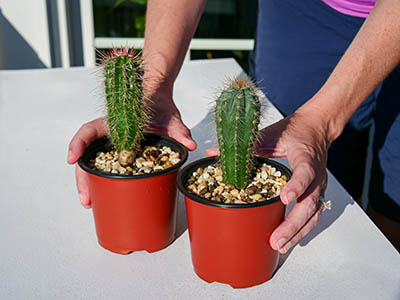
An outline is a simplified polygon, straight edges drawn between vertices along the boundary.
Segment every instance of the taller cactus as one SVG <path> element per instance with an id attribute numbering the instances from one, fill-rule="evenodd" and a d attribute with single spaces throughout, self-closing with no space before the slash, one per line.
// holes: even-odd
<path id="1" fill-rule="evenodd" d="M 245 78 L 231 80 L 222 91 L 216 102 L 216 122 L 217 134 L 220 152 L 220 162 L 223 175 L 223 182 L 227 184 L 232 184 L 238 188 L 245 188 L 251 174 L 252 166 L 252 159 L 251 155 L 257 134 L 260 117 L 260 110 L 261 104 L 252 83 Z"/>
<path id="2" fill-rule="evenodd" d="M 135 152 L 138 148 L 143 135 L 143 130 L 147 117 L 147 109 L 143 97 L 142 79 L 143 75 L 143 67 L 141 55 L 134 53 L 133 49 L 124 48 L 122 49 L 114 49 L 103 59 L 103 63 L 105 74 L 105 88 L 107 112 L 107 121 L 111 140 L 119 154 L 118 160 L 121 165 L 126 166 L 133 162 L 135 158 Z"/>

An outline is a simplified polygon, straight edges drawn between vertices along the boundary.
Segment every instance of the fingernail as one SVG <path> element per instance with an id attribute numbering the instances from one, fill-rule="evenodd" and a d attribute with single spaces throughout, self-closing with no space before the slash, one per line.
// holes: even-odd
<path id="1" fill-rule="evenodd" d="M 282 247 L 284 248 L 281 248 L 278 250 L 280 254 L 285 254 L 287 252 L 287 248 L 286 247 Z"/>
<path id="2" fill-rule="evenodd" d="M 289 192 L 286 197 L 287 198 L 287 202 L 286 204 L 290 203 L 295 200 L 296 200 L 296 194 L 293 192 Z"/>
<path id="3" fill-rule="evenodd" d="M 283 247 L 287 241 L 285 238 L 281 238 L 277 243 L 278 250 L 279 249 Z"/>
<path id="4" fill-rule="evenodd" d="M 69 161 L 72 155 L 72 151 L 70 149 L 68 152 L 67 161 Z"/>
<path id="5" fill-rule="evenodd" d="M 86 198 L 85 200 L 86 197 L 81 193 L 79 193 L 79 196 L 80 202 L 82 205 L 86 205 Z"/>
<path id="6" fill-rule="evenodd" d="M 285 246 L 284 248 L 285 252 L 286 253 L 292 246 L 291 242 L 288 242 Z"/>

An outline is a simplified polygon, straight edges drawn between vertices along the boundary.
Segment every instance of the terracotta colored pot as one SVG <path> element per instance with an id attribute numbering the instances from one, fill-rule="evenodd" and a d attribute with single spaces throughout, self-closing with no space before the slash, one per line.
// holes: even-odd
<path id="1" fill-rule="evenodd" d="M 195 170 L 199 167 L 203 168 L 218 161 L 218 157 L 209 157 L 195 162 L 185 167 L 179 174 L 177 179 L 178 187 L 185 197 L 193 267 L 198 276 L 208 282 L 218 282 L 228 284 L 235 288 L 245 288 L 260 284 L 270 279 L 277 266 L 279 258 L 279 253 L 271 248 L 269 244 L 270 237 L 275 228 L 284 220 L 285 207 L 280 200 L 279 196 L 267 201 L 250 204 L 222 204 L 209 201 L 189 193 L 185 187 L 187 181 Z M 281 164 L 264 158 L 256 157 L 256 161 L 271 165 L 289 178 L 292 174 L 290 170 Z"/>
<path id="2" fill-rule="evenodd" d="M 170 244 L 175 239 L 176 211 L 177 206 L 176 199 L 176 178 L 178 170 L 187 159 L 188 154 L 186 148 L 171 138 L 150 133 L 145 135 L 143 145 L 154 145 L 159 143 L 163 146 L 168 146 L 181 154 L 181 161 L 172 167 L 165 170 L 149 174 L 126 176 L 102 173 L 88 167 L 89 160 L 95 157 L 96 153 L 100 151 L 105 152 L 110 150 L 111 146 L 107 138 L 100 139 L 91 143 L 78 162 L 80 167 L 87 172 L 89 179 L 89 187 L 98 241 L 102 247 L 116 253 L 127 254 L 133 251 L 144 250 L 151 252 L 161 250 Z"/>

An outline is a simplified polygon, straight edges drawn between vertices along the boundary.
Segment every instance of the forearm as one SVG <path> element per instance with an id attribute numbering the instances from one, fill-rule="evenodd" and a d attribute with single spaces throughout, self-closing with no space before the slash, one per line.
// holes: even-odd
<path id="1" fill-rule="evenodd" d="M 379 0 L 353 41 L 324 85 L 317 94 L 300 109 L 316 113 L 324 124 L 329 140 L 332 141 L 339 136 L 345 125 L 355 111 L 359 106 L 393 69 L 400 62 L 400 1 L 396 0 Z"/>
<path id="2" fill-rule="evenodd" d="M 177 77 L 187 51 L 190 41 L 193 36 L 197 26 L 206 1 L 204 0 L 149 0 L 147 8 L 146 19 L 145 44 L 143 53 L 146 67 L 145 74 L 146 87 L 151 92 L 160 89 L 172 94 L 173 83 Z"/>

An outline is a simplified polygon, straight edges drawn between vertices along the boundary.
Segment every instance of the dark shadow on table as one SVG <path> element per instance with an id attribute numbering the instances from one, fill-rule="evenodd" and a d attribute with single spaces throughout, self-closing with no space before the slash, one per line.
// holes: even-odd
<path id="1" fill-rule="evenodd" d="M 36 52 L 23 37 L 13 26 L 3 14 L 0 9 L 0 69 L 23 69 L 42 68 L 46 68 L 45 64 L 41 60 Z"/>
<path id="2" fill-rule="evenodd" d="M 319 222 L 311 231 L 308 235 L 301 240 L 299 244 L 302 247 L 306 246 L 310 241 L 320 233 L 333 224 L 340 216 L 344 211 L 348 205 L 357 205 L 353 199 L 345 190 L 339 183 L 337 180 L 332 180 L 334 179 L 333 175 L 329 174 L 328 181 L 328 189 L 326 195 L 326 200 L 331 200 L 332 204 L 332 210 L 326 210 L 323 212 Z M 340 199 L 332 197 L 333 193 L 332 191 L 339 191 L 340 189 L 341 193 L 347 195 L 346 198 L 342 198 Z"/>
<path id="3" fill-rule="evenodd" d="M 326 199 L 331 201 L 332 205 L 332 210 L 325 210 L 322 214 L 319 222 L 295 247 L 305 247 L 312 240 L 326 229 L 332 225 L 340 216 L 344 211 L 348 205 L 353 205 L 356 203 L 352 198 L 344 189 L 337 180 L 332 180 L 334 179 L 333 175 L 329 174 L 328 177 L 328 186 L 326 194 Z M 280 256 L 280 258 L 276 272 L 278 272 L 280 267 L 284 264 L 294 247 L 292 247 L 286 254 Z M 341 199 L 332 197 L 335 194 L 347 194 L 346 198 L 341 198 Z M 295 204 L 291 204 L 286 210 L 288 215 L 291 207 Z"/>

